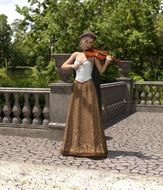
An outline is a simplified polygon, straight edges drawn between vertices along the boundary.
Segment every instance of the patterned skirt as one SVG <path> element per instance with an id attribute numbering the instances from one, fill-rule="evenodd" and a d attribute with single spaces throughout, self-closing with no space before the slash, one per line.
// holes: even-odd
<path id="1" fill-rule="evenodd" d="M 104 130 L 102 126 L 102 122 L 101 115 L 99 109 L 98 101 L 96 91 L 94 84 L 92 80 L 88 80 L 87 82 L 81 83 L 77 81 L 74 81 L 73 90 L 73 92 L 70 99 L 70 103 L 65 127 L 64 131 L 63 146 L 62 144 L 61 154 L 65 156 L 71 155 L 72 156 L 86 156 L 90 157 L 93 156 L 93 157 L 100 156 L 107 156 L 107 148 L 106 141 L 104 133 Z"/>

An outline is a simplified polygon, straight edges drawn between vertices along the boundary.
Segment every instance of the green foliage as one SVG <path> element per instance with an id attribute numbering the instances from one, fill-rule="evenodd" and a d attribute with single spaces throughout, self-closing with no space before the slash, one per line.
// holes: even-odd
<path id="1" fill-rule="evenodd" d="M 157 35 L 159 36 L 159 40 L 162 45 L 163 45 L 163 12 L 159 14 L 158 17 L 158 18 L 155 24 L 156 28 Z"/>
<path id="2" fill-rule="evenodd" d="M 55 66 L 55 62 L 52 60 L 51 60 L 48 65 L 46 69 L 47 70 L 46 73 L 47 71 L 46 75 L 46 79 L 48 83 L 48 84 L 52 82 L 55 82 L 59 80 L 59 77 L 56 71 Z"/>
<path id="3" fill-rule="evenodd" d="M 54 51 L 58 53 L 63 52 L 67 53 L 79 50 L 79 35 L 85 30 L 93 30 L 98 36 L 96 47 L 109 50 L 120 58 L 132 60 L 134 63 L 132 67 L 133 72 L 137 73 L 146 79 L 152 78 L 159 79 L 159 72 L 156 72 L 154 77 L 152 77 L 150 72 L 146 75 L 143 73 L 153 68 L 153 58 L 155 58 L 155 68 L 160 67 L 160 57 L 162 53 L 155 28 L 155 24 L 159 10 L 160 0 L 150 1 L 141 1 L 133 0 L 129 2 L 128 0 L 120 0 L 116 1 L 108 0 L 86 0 L 82 1 L 78 0 L 62 0 L 58 1 L 48 0 L 50 1 L 28 0 L 31 4 L 30 8 L 25 7 L 21 9 L 17 6 L 17 11 L 26 17 L 20 24 L 21 29 L 24 31 L 28 28 L 29 32 L 24 33 L 24 43 L 33 48 L 30 49 L 30 54 L 37 65 L 38 61 L 37 60 L 39 56 L 43 57 L 44 61 L 49 61 L 50 47 L 54 46 Z M 108 71 L 102 78 L 106 81 L 109 80 Z"/>
<path id="4" fill-rule="evenodd" d="M 160 58 L 163 54 L 161 47 L 159 43 L 158 37 L 156 34 L 155 26 L 154 25 L 157 18 L 159 7 L 159 1 L 139 1 L 135 0 L 131 1 L 123 0 L 115 1 L 112 5 L 114 6 L 107 6 L 103 12 L 103 19 L 97 20 L 97 25 L 99 29 L 99 34 L 100 38 L 99 44 L 105 48 L 111 50 L 116 53 L 117 57 L 121 57 L 124 59 L 131 60 L 133 61 L 132 70 L 134 72 L 141 76 L 145 79 L 149 80 L 153 80 L 153 78 L 150 74 L 147 76 L 144 75 L 144 72 L 151 70 L 155 67 L 155 71 L 159 69 L 160 65 Z M 158 80 L 158 71 L 155 75 L 155 80 Z"/>
<path id="5" fill-rule="evenodd" d="M 12 68 L 14 67 L 5 68 L 1 68 L 0 71 L 0 86 L 9 87 L 48 87 L 49 83 L 58 81 L 58 77 L 55 71 L 55 63 L 52 61 L 50 61 L 48 65 L 44 71 L 37 71 L 39 70 L 35 67 L 18 67 Z"/>
<path id="6" fill-rule="evenodd" d="M 38 86 L 37 85 L 39 81 L 39 87 L 49 86 L 47 85 L 52 82 L 57 82 L 55 81 L 59 80 L 59 76 L 57 74 L 55 70 L 55 63 L 54 61 L 50 61 L 47 67 L 44 68 L 44 70 L 42 70 L 42 66 L 41 64 L 45 64 L 44 63 L 40 61 L 40 65 L 38 63 L 37 67 L 34 67 L 33 70 L 32 78 L 34 86 Z M 40 59 L 42 59 L 41 57 Z"/>
<path id="7" fill-rule="evenodd" d="M 131 76 L 136 80 L 140 78 L 144 80 L 163 80 L 162 71 L 163 54 L 162 31 L 162 14 L 160 11 L 161 0 L 146 0 L 142 1 L 134 0 L 130 1 L 126 0 L 82 0 L 29 0 L 30 6 L 21 8 L 17 6 L 17 11 L 24 16 L 24 20 L 16 20 L 12 25 L 13 37 L 13 41 L 10 45 L 10 59 L 7 63 L 13 67 L 15 67 L 20 64 L 34 67 L 32 78 L 36 84 L 39 81 L 40 86 L 46 86 L 49 82 L 57 80 L 58 77 L 55 71 L 55 64 L 51 60 L 51 49 L 52 45 L 55 53 L 69 53 L 80 50 L 79 45 L 79 36 L 83 31 L 88 30 L 94 31 L 98 37 L 95 46 L 97 48 L 109 50 L 109 53 L 114 55 L 119 58 L 126 60 L 132 60 L 134 64 L 132 66 L 132 72 Z M 118 70 L 116 65 L 113 63 L 101 77 L 102 82 L 114 81 L 118 74 Z"/>
<path id="8" fill-rule="evenodd" d="M 11 33 L 11 29 L 10 27 L 7 23 L 7 17 L 3 14 L 1 14 L 0 17 L 0 67 L 2 67 L 8 64 L 9 56 L 10 42 L 11 38 L 10 37 Z"/>
<path id="9" fill-rule="evenodd" d="M 109 66 L 106 70 L 105 73 L 104 72 L 101 76 L 101 83 L 107 83 L 108 81 L 111 82 L 115 82 L 116 80 L 117 77 L 118 79 L 118 68 L 116 64 L 113 63 L 110 65 Z"/>
<path id="10" fill-rule="evenodd" d="M 9 87 L 23 87 L 27 86 L 28 87 L 32 86 L 32 82 L 30 78 L 31 72 L 33 70 L 29 69 L 24 69 L 20 68 L 22 69 L 8 68 L 9 69 L 5 68 L 1 68 L 0 71 L 0 86 Z"/>
<path id="11" fill-rule="evenodd" d="M 129 72 L 129 76 L 135 81 L 144 81 L 144 79 L 139 75 L 133 72 Z"/>

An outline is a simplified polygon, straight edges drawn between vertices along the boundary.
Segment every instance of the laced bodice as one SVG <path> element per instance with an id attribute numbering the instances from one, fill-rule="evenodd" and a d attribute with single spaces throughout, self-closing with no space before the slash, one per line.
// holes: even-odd
<path id="1" fill-rule="evenodd" d="M 79 81 L 80 82 L 84 82 L 90 79 L 92 79 L 92 75 L 93 65 L 91 62 L 92 61 L 87 60 L 79 67 L 80 68 L 76 70 L 76 76 L 75 80 Z M 77 60 L 75 60 L 74 64 L 79 64 L 81 63 Z"/>

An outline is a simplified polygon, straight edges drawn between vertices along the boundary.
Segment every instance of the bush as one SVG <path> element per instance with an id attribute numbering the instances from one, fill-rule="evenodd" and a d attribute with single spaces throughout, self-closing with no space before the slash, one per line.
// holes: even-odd
<path id="1" fill-rule="evenodd" d="M 144 79 L 139 75 L 133 72 L 129 72 L 129 77 L 130 77 L 135 81 L 144 81 Z"/>
<path id="2" fill-rule="evenodd" d="M 56 72 L 55 71 L 55 63 L 52 61 L 50 61 L 48 65 L 45 69 L 46 70 L 40 70 L 36 67 L 18 67 L 12 68 L 14 67 L 6 68 L 1 68 L 0 71 L 0 86 L 3 87 L 33 87 L 37 88 L 42 87 L 48 87 L 48 84 L 52 82 L 56 82 L 58 80 L 58 76 Z"/>

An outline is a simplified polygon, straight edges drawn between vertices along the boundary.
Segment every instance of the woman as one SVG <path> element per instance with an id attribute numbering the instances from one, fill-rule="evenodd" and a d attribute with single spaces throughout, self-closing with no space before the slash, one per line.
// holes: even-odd
<path id="1" fill-rule="evenodd" d="M 62 65 L 61 69 L 72 69 L 72 68 L 76 71 L 76 75 L 73 87 L 73 91 L 71 97 L 64 133 L 63 146 L 61 150 L 61 154 L 65 156 L 71 155 L 69 156 L 94 157 L 107 157 L 107 149 L 105 137 L 104 132 L 102 125 L 102 121 L 99 107 L 98 102 L 96 91 L 92 78 L 92 73 L 93 65 L 95 64 L 99 72 L 103 73 L 112 60 L 111 56 L 107 56 L 104 64 L 102 65 L 99 60 L 95 57 L 87 58 L 84 52 L 89 49 L 91 49 L 96 38 L 96 35 L 92 32 L 84 32 L 80 37 L 80 44 L 83 52 L 74 52 L 66 62 Z"/>

